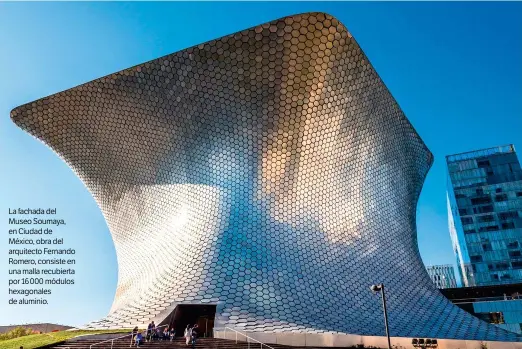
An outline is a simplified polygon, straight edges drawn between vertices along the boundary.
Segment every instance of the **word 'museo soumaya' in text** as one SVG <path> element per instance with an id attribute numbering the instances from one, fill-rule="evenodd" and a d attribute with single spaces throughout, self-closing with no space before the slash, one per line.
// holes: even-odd
<path id="1" fill-rule="evenodd" d="M 27 225 L 31 224 L 42 225 L 57 225 L 55 226 L 65 225 L 65 221 L 62 219 L 56 219 L 54 218 L 50 219 L 46 219 L 35 217 L 31 219 L 22 219 L 14 217 L 9 219 L 9 225 Z M 29 208 L 24 209 L 20 208 L 9 208 L 9 215 L 54 215 L 58 212 L 56 208 L 50 208 L 46 209 L 40 208 L 33 209 Z"/>
<path id="2" fill-rule="evenodd" d="M 12 227 L 8 228 L 8 244 L 13 247 L 8 250 L 9 257 L 8 264 L 13 266 L 8 269 L 8 293 L 14 297 L 9 299 L 8 304 L 13 305 L 44 305 L 49 304 L 48 296 L 59 290 L 62 285 L 75 285 L 75 278 L 66 278 L 54 277 L 60 275 L 76 275 L 75 269 L 68 266 L 77 264 L 75 258 L 76 249 L 64 247 L 64 238 L 56 236 L 66 224 L 65 220 L 54 216 L 58 213 L 56 208 L 10 208 L 8 224 Z M 49 289 L 39 288 L 32 288 L 28 285 L 48 285 Z M 63 248 L 52 248 L 53 244 Z M 63 255 L 70 259 L 57 257 Z M 23 217 L 28 215 L 34 216 L 29 218 Z M 18 288 L 10 288 L 15 284 Z M 56 226 L 51 229 L 49 225 Z M 11 235 L 22 235 L 17 237 Z M 63 267 L 58 265 L 68 265 Z"/>
<path id="3" fill-rule="evenodd" d="M 37 218 L 29 219 L 25 219 L 9 218 L 9 224 L 27 224 L 27 225 L 31 224 L 44 225 L 54 225 L 58 226 L 61 225 L 65 225 L 65 221 L 62 219 L 45 219 Z"/>

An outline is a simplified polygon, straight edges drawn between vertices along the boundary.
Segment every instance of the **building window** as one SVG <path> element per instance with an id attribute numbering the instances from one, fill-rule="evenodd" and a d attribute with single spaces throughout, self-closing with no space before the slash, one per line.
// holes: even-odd
<path id="1" fill-rule="evenodd" d="M 465 208 L 463 209 L 459 209 L 459 215 L 460 215 L 462 216 L 467 214 L 467 210 Z"/>
<path id="2" fill-rule="evenodd" d="M 496 188 L 495 192 L 497 193 L 501 193 L 502 192 L 502 188 Z"/>
<path id="3" fill-rule="evenodd" d="M 490 312 L 489 315 L 489 322 L 493 324 L 504 324 L 504 317 L 502 312 Z"/>
<path id="4" fill-rule="evenodd" d="M 482 262 L 482 260 L 483 260 L 481 255 L 477 255 L 473 256 L 470 256 L 471 263 L 472 262 Z"/>
<path id="5" fill-rule="evenodd" d="M 471 201 L 472 205 L 475 205 L 488 204 L 492 202 L 491 198 L 488 196 L 484 196 L 482 197 L 472 198 Z"/>
<path id="6" fill-rule="evenodd" d="M 509 256 L 513 258 L 520 257 L 522 256 L 522 253 L 519 251 L 509 251 Z"/>
<path id="7" fill-rule="evenodd" d="M 489 243 L 484 243 L 486 244 L 482 244 L 482 247 L 484 252 L 491 251 L 492 251 L 492 245 Z"/>
<path id="8" fill-rule="evenodd" d="M 494 324 L 503 324 L 504 322 L 504 317 L 502 312 L 491 312 L 487 313 L 485 312 L 483 313 L 476 313 L 475 315 L 480 319 L 486 322 L 488 322 Z"/>
<path id="9" fill-rule="evenodd" d="M 468 229 L 464 230 L 464 233 L 467 234 L 471 234 L 476 233 L 476 230 L 474 229 Z"/>
<path id="10" fill-rule="evenodd" d="M 509 264 L 504 262 L 500 262 L 502 263 L 490 264 L 488 264 L 488 270 L 493 271 L 500 271 L 504 270 L 509 269 Z M 498 279 L 498 275 L 497 274 L 493 274 L 492 276 L 494 279 Z"/>
<path id="11" fill-rule="evenodd" d="M 473 222 L 473 221 L 472 217 L 461 217 L 461 220 L 462 224 L 472 224 Z"/>
<path id="12" fill-rule="evenodd" d="M 522 269 L 522 261 L 513 261 L 511 264 L 513 269 Z"/>
<path id="13" fill-rule="evenodd" d="M 494 221 L 494 216 L 492 215 L 486 215 L 482 216 L 479 216 L 478 219 L 479 222 L 490 222 Z"/>
<path id="14" fill-rule="evenodd" d="M 522 192 L 518 192 L 516 193 L 517 197 L 522 197 Z"/>
<path id="15" fill-rule="evenodd" d="M 496 225 L 492 225 L 494 226 L 481 227 L 479 228 L 479 232 L 491 231 L 495 231 L 499 230 L 499 227 Z"/>
<path id="16" fill-rule="evenodd" d="M 502 228 L 503 230 L 510 229 L 514 229 L 515 225 L 514 226 L 514 222 L 505 222 L 507 223 L 502 223 Z"/>
<path id="17" fill-rule="evenodd" d="M 481 168 L 489 167 L 490 165 L 490 164 L 489 160 L 479 160 L 477 161 L 477 165 L 480 169 Z"/>
<path id="18" fill-rule="evenodd" d="M 514 249 L 519 247 L 519 245 L 518 241 L 513 241 L 515 242 L 510 242 L 507 244 L 507 248 L 510 249 Z"/>
<path id="19" fill-rule="evenodd" d="M 504 279 L 511 279 L 511 275 L 507 273 L 500 275 L 499 279 L 501 280 Z"/>
<path id="20" fill-rule="evenodd" d="M 495 196 L 495 201 L 498 202 L 502 202 L 507 200 L 507 194 L 503 193 L 505 194 L 500 194 Z"/>
<path id="21" fill-rule="evenodd" d="M 486 213 L 493 212 L 493 206 L 491 205 L 487 205 L 485 206 L 480 206 L 479 208 L 479 212 L 482 213 Z"/>
<path id="22" fill-rule="evenodd" d="M 504 220 L 512 218 L 518 218 L 518 212 L 516 211 L 510 211 L 506 212 L 503 212 L 499 213 L 499 218 L 502 220 Z"/>
<path id="23" fill-rule="evenodd" d="M 500 280 L 511 279 L 511 275 L 507 273 L 502 273 L 498 274 L 494 273 L 496 274 L 491 274 L 491 278 L 494 280 Z"/>

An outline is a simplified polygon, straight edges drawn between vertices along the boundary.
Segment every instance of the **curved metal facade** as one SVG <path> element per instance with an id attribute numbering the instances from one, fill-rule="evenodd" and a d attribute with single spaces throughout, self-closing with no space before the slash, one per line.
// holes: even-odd
<path id="1" fill-rule="evenodd" d="M 291 16 L 193 47 L 113 74 L 12 110 L 13 121 L 56 151 L 81 178 L 101 208 L 114 239 L 119 263 L 119 283 L 110 315 L 93 325 L 100 327 L 129 326 L 165 317 L 175 303 L 217 303 L 216 323 L 248 331 L 333 332 L 383 336 L 381 301 L 369 291 L 370 284 L 382 282 L 387 286 L 391 335 L 398 336 L 507 340 L 516 340 L 516 336 L 474 318 L 448 302 L 433 285 L 420 259 L 416 238 L 415 207 L 426 174 L 432 162 L 432 155 L 416 133 L 350 33 L 334 18 L 321 12 Z"/>

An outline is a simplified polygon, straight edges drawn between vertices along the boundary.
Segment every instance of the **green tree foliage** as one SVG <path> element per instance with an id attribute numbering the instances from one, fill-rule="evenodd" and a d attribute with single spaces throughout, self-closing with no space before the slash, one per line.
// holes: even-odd
<path id="1" fill-rule="evenodd" d="M 33 332 L 31 328 L 27 328 L 20 326 L 17 327 L 5 333 L 1 334 L 0 335 L 0 340 L 4 340 L 16 338 L 32 334 Z"/>

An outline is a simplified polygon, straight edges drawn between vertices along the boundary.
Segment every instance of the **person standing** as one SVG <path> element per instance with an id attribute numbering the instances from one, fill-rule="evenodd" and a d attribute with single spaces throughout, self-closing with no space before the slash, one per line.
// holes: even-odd
<path id="1" fill-rule="evenodd" d="M 195 349 L 196 342 L 197 338 L 198 332 L 197 333 L 198 326 L 199 325 L 195 324 L 191 331 L 191 339 L 192 349 Z"/>
<path id="2" fill-rule="evenodd" d="M 184 332 L 184 336 L 186 340 L 186 345 L 188 346 L 190 342 L 192 333 L 192 329 L 189 324 L 187 326 Z"/>
<path id="3" fill-rule="evenodd" d="M 156 326 L 153 320 L 151 323 L 151 341 L 155 339 L 157 334 L 156 331 Z"/>
<path id="4" fill-rule="evenodd" d="M 149 342 L 152 338 L 151 338 L 152 336 L 152 323 L 149 323 L 147 327 L 146 338 Z"/>

